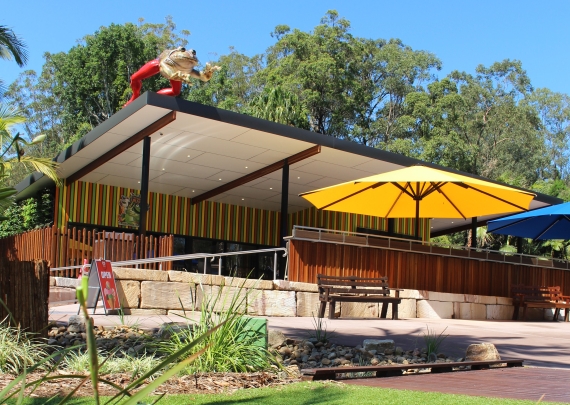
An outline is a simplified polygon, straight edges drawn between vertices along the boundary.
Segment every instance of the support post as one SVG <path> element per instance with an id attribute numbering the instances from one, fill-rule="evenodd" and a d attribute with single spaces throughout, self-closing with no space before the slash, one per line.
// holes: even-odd
<path id="1" fill-rule="evenodd" d="M 393 236 L 395 233 L 395 218 L 388 218 L 388 232 L 389 236 Z"/>
<path id="2" fill-rule="evenodd" d="M 471 246 L 469 247 L 476 248 L 477 246 L 477 217 L 472 217 L 471 230 Z"/>
<path id="3" fill-rule="evenodd" d="M 141 180 L 141 198 L 139 208 L 140 208 L 139 227 L 139 232 L 141 239 L 146 236 L 146 231 L 148 207 L 149 176 L 150 162 L 150 154 L 151 140 L 150 136 L 145 137 L 143 140 L 142 167 Z"/>
<path id="4" fill-rule="evenodd" d="M 280 244 L 282 247 L 286 247 L 286 242 L 283 238 L 287 236 L 288 224 L 288 192 L 289 186 L 289 164 L 287 159 L 285 159 L 283 164 L 282 171 L 282 180 L 281 203 L 281 212 L 280 235 Z"/>
<path id="5" fill-rule="evenodd" d="M 522 246 L 523 238 L 521 237 L 517 237 L 516 240 L 517 248 L 517 252 L 518 254 L 522 254 L 523 252 L 523 244 Z"/>

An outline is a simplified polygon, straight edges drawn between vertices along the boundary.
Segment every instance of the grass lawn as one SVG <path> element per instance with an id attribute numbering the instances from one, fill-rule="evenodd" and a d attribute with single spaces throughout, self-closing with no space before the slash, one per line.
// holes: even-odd
<path id="1" fill-rule="evenodd" d="M 373 404 L 392 404 L 396 405 L 405 404 L 441 405 L 458 404 L 480 405 L 495 404 L 515 404 L 519 405 L 528 404 L 536 404 L 536 401 L 525 401 L 435 393 L 351 386 L 332 383 L 307 382 L 272 388 L 242 390 L 232 394 L 206 394 L 176 395 L 164 397 L 157 405 L 215 404 L 219 405 L 230 404 L 262 404 L 266 405 L 277 404 L 297 405 L 340 404 L 358 405 Z M 68 402 L 73 404 L 90 405 L 95 403 L 92 398 L 81 398 Z M 46 398 L 36 398 L 25 401 L 27 405 L 46 404 Z M 48 403 L 55 404 L 59 402 L 54 400 Z"/>

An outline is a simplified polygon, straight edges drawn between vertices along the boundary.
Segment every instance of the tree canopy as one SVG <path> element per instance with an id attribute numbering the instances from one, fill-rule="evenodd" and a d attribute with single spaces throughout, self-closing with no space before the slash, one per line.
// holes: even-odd
<path id="1" fill-rule="evenodd" d="M 545 89 L 534 89 L 521 61 L 505 60 L 475 67 L 473 72 L 454 71 L 443 77 L 437 77 L 443 62 L 429 51 L 415 49 L 398 39 L 362 38 L 352 35 L 351 23 L 331 9 L 310 32 L 279 25 L 270 34 L 275 42 L 266 50 L 250 57 L 233 48 L 213 62 L 223 67 L 208 83 L 196 82 L 191 86 L 184 85 L 181 98 L 262 118 L 413 157 L 570 200 L 570 166 L 568 144 L 570 133 L 570 96 Z M 186 44 L 189 31 L 178 30 L 171 17 L 159 24 L 142 21 L 104 27 L 84 38 L 67 52 L 46 55 L 42 72 L 25 71 L 4 96 L 27 118 L 23 128 L 29 140 L 42 133 L 47 135 L 46 143 L 31 146 L 30 151 L 38 156 L 50 157 L 120 110 L 130 95 L 130 75 L 165 49 Z M 168 85 L 164 78 L 156 76 L 143 82 L 143 90 L 157 90 Z"/>

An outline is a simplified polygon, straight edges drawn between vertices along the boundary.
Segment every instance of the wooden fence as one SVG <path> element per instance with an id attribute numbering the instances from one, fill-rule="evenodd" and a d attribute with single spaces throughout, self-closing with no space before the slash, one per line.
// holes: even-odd
<path id="1" fill-rule="evenodd" d="M 81 265 L 84 259 L 90 261 L 95 258 L 103 258 L 113 261 L 119 261 L 169 256 L 173 255 L 173 235 L 156 237 L 152 236 L 141 237 L 133 233 L 121 232 L 99 232 L 76 228 L 62 229 L 52 226 L 0 239 L 0 259 L 16 260 L 23 261 L 39 259 L 46 260 L 51 268 Z M 172 266 L 171 262 L 164 262 L 161 267 L 158 263 L 141 265 L 140 268 L 169 270 Z M 77 277 L 79 269 L 57 271 L 59 276 L 68 277 Z"/>
<path id="2" fill-rule="evenodd" d="M 12 326 L 19 326 L 27 331 L 40 334 L 40 336 L 47 337 L 49 285 L 49 268 L 45 260 L 23 261 L 17 261 L 1 260 L 0 265 L 0 297 L 6 306 L 0 304 L 0 319 L 10 318 Z"/>
<path id="3" fill-rule="evenodd" d="M 318 273 L 337 276 L 350 275 L 365 277 L 376 277 L 387 276 L 390 287 L 399 288 L 465 294 L 511 297 L 510 288 L 512 284 L 560 286 L 565 295 L 570 295 L 570 271 L 566 270 L 500 262 L 434 255 L 417 252 L 409 252 L 386 249 L 298 240 L 291 239 L 290 243 L 289 256 L 289 281 L 316 283 L 316 277 Z"/>

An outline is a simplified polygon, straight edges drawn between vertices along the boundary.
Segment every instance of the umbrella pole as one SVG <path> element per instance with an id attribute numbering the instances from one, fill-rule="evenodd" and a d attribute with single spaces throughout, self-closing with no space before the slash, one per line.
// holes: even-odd
<path id="1" fill-rule="evenodd" d="M 415 233 L 415 237 L 418 238 L 419 238 L 419 209 L 420 201 L 418 200 L 416 200 L 416 218 Z"/>

